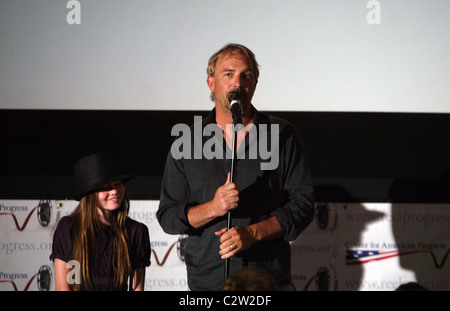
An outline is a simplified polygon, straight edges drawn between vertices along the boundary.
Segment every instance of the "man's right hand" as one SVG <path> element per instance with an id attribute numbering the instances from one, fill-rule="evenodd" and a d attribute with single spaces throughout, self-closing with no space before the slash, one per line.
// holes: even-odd
<path id="1" fill-rule="evenodd" d="M 239 199 L 239 192 L 237 188 L 235 183 L 230 182 L 230 173 L 228 173 L 226 182 L 216 190 L 214 197 L 211 201 L 193 207 L 189 210 L 188 215 L 188 221 L 194 228 L 198 228 L 208 223 L 214 219 L 222 216 L 227 214 L 231 210 L 237 208 Z"/>
<path id="2" fill-rule="evenodd" d="M 226 182 L 222 186 L 217 189 L 214 197 L 211 202 L 211 212 L 216 216 L 214 217 L 219 217 L 225 215 L 229 211 L 233 209 L 237 208 L 239 200 L 239 192 L 235 183 L 230 183 L 230 173 L 228 173 Z"/>

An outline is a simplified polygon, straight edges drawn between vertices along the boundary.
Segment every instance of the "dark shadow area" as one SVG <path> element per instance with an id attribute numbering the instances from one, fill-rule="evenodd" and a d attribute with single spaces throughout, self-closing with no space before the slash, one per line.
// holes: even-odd
<path id="1" fill-rule="evenodd" d="M 41 199 L 45 198 L 60 199 L 70 198 L 74 188 L 72 173 L 73 163 L 85 155 L 102 150 L 116 159 L 124 168 L 135 176 L 128 188 L 132 199 L 159 199 L 161 181 L 166 157 L 172 142 L 171 130 L 174 125 L 181 123 L 189 125 L 193 124 L 195 116 L 206 116 L 209 111 L 107 111 L 85 110 L 4 110 L 0 111 L 0 199 Z M 450 131 L 450 114 L 378 113 L 314 112 L 269 112 L 291 122 L 301 135 L 309 160 L 315 185 L 332 184 L 345 188 L 356 202 L 361 201 L 365 202 L 390 201 L 389 191 L 394 181 L 402 179 L 418 183 L 429 182 L 431 188 L 449 165 L 450 145 L 448 135 Z M 421 201 L 441 201 L 447 199 L 431 195 L 426 191 L 421 193 Z M 412 188 L 397 192 L 397 200 L 408 200 Z"/>
<path id="2" fill-rule="evenodd" d="M 405 291 L 423 290 L 442 291 L 450 291 L 450 278 L 448 260 L 450 253 L 450 233 L 449 229 L 450 219 L 449 213 L 433 203 L 445 202 L 450 204 L 450 170 L 446 170 L 442 177 L 434 181 L 422 181 L 398 180 L 393 184 L 390 194 L 393 202 L 407 202 L 416 204 L 392 203 L 392 228 L 395 240 L 398 247 L 399 261 L 402 268 L 414 273 L 416 281 L 403 286 L 398 290 Z M 425 201 L 428 204 L 420 204 Z"/>

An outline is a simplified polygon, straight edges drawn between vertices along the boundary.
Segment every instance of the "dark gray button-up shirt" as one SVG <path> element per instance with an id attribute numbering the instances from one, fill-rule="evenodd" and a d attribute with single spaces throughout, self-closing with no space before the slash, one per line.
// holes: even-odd
<path id="1" fill-rule="evenodd" d="M 247 226 L 275 216 L 282 227 L 282 238 L 258 242 L 249 249 L 237 254 L 230 260 L 230 274 L 246 265 L 261 268 L 271 273 L 279 285 L 290 284 L 290 246 L 288 242 L 295 240 L 298 236 L 311 222 L 314 214 L 313 199 L 313 188 L 309 168 L 300 138 L 293 126 L 286 121 L 258 111 L 252 107 L 255 132 L 250 131 L 239 148 L 235 162 L 234 180 L 239 190 L 239 205 L 232 213 L 232 226 Z M 199 229 L 194 229 L 188 222 L 187 215 L 190 208 L 199 204 L 212 200 L 217 189 L 226 182 L 231 163 L 230 150 L 223 139 L 223 132 L 215 122 L 215 109 L 208 116 L 187 130 L 182 131 L 168 155 L 163 178 L 160 202 L 157 217 L 164 231 L 171 234 L 188 234 L 185 253 L 188 276 L 188 285 L 191 290 L 217 290 L 224 280 L 224 263 L 219 254 L 219 238 L 213 233 L 227 226 L 227 216 L 214 220 Z M 269 158 L 266 151 L 274 152 Z"/>

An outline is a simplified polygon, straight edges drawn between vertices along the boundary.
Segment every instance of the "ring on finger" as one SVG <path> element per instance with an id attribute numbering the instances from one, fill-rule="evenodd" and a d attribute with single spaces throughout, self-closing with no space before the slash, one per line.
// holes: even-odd
<path id="1" fill-rule="evenodd" d="M 231 251 L 232 249 L 233 251 L 236 247 L 232 244 L 230 246 Z"/>

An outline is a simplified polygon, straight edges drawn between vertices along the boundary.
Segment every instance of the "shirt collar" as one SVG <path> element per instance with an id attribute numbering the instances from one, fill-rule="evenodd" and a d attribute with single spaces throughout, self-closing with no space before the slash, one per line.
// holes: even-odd
<path id="1" fill-rule="evenodd" d="M 264 118 L 260 112 L 252 105 L 251 106 L 253 118 L 253 122 L 256 126 L 264 120 Z M 204 120 L 204 126 L 210 124 L 216 123 L 216 111 L 215 106 L 212 110 Z"/>

